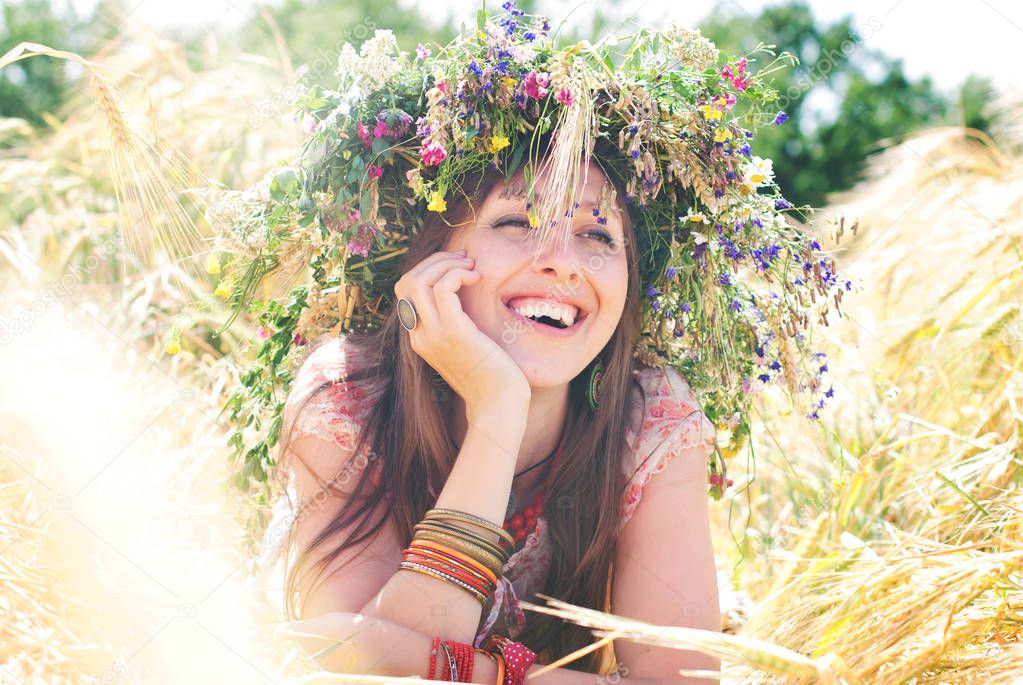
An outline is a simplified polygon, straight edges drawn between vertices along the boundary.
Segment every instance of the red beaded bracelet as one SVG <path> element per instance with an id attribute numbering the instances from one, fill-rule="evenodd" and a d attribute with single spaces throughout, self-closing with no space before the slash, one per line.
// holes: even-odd
<path id="1" fill-rule="evenodd" d="M 428 679 L 434 679 L 434 675 L 436 667 L 436 660 L 440 641 L 440 637 L 434 637 L 432 645 L 428 676 Z"/>
<path id="2" fill-rule="evenodd" d="M 440 680 L 445 680 L 451 682 L 459 682 L 455 679 L 457 672 L 457 664 L 454 656 L 448 645 L 448 641 L 441 643 L 445 653 L 445 663 L 442 667 L 441 677 Z"/>

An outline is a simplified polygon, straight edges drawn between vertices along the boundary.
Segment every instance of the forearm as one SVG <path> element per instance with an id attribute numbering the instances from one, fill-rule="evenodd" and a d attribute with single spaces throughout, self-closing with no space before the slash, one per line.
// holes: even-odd
<path id="1" fill-rule="evenodd" d="M 470 424 L 457 459 L 434 506 L 469 513 L 502 526 L 514 472 L 515 460 L 525 429 L 525 410 L 517 411 L 509 407 L 501 416 L 497 412 L 475 417 Z M 479 600 L 465 590 L 441 579 L 405 569 L 396 569 L 395 573 L 363 608 L 361 613 L 465 643 L 472 643 L 481 618 L 482 606 Z M 496 534 L 477 531 L 484 537 L 494 542 L 498 539 Z"/>
<path id="2" fill-rule="evenodd" d="M 328 671 L 359 675 L 379 675 L 399 677 L 417 676 L 427 678 L 433 637 L 408 627 L 376 617 L 338 612 L 292 624 L 293 630 L 305 635 L 297 641 L 310 653 L 322 651 L 341 640 L 345 642 L 317 659 L 319 666 Z M 595 685 L 598 675 L 558 667 L 530 681 L 558 685 Z M 471 683 L 497 683 L 497 666 L 490 658 L 477 653 Z M 606 681 L 624 685 L 649 685 L 663 681 L 615 676 L 605 676 Z M 440 666 L 439 660 L 433 677 L 439 680 Z M 529 673 L 533 673 L 545 667 L 534 664 Z M 687 682 L 676 677 L 669 682 Z"/>

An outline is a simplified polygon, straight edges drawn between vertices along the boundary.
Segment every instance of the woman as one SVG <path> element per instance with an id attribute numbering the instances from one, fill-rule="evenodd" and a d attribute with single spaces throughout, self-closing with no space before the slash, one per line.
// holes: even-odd
<path id="1" fill-rule="evenodd" d="M 806 328 L 841 300 L 833 265 L 781 213 L 791 207 L 772 184 L 771 161 L 751 155 L 756 124 L 780 125 L 787 117 L 765 111 L 775 96 L 742 59 L 726 59 L 696 31 L 638 32 L 630 40 L 554 48 L 547 19 L 527 16 L 509 0 L 496 18 L 480 13 L 477 27 L 436 53 L 421 44 L 411 60 L 386 30 L 340 54 L 338 88 L 311 87 L 299 100 L 309 135 L 300 164 L 274 171 L 257 193 L 231 195 L 210 222 L 229 217 L 219 247 L 245 257 L 227 267 L 217 292 L 234 292 L 237 312 L 275 269 L 310 266 L 314 284 L 294 289 L 286 304 L 270 301 L 261 312 L 267 338 L 232 405 L 240 429 L 231 442 L 246 455 L 242 479 L 265 482 L 264 461 L 281 427 L 276 472 L 293 480 L 296 502 L 287 542 L 286 610 L 325 667 L 351 672 L 426 676 L 448 681 L 521 683 L 526 674 L 593 643 L 590 631 L 519 606 L 541 594 L 657 624 L 721 629 L 707 507 L 729 485 L 716 444 L 715 424 L 732 436 L 723 449 L 734 455 L 747 428 L 748 397 L 763 384 L 780 383 L 792 392 L 821 387 L 807 368 Z M 581 670 L 641 682 L 675 682 L 680 668 L 717 670 L 715 658 L 617 641 L 542 676 L 552 683 L 591 682 Z M 306 346 L 283 411 L 276 392 L 285 359 Z M 250 427 L 270 426 L 267 440 L 247 446 Z"/>
<path id="2" fill-rule="evenodd" d="M 450 207 L 445 215 L 426 223 L 412 244 L 394 294 L 414 301 L 418 320 L 411 332 L 400 327 L 396 310 L 379 333 L 364 340 L 333 338 L 315 349 L 300 369 L 285 414 L 286 467 L 293 469 L 298 505 L 293 541 L 300 553 L 287 578 L 293 614 L 306 618 L 344 611 L 329 636 L 341 638 L 336 629 L 359 613 L 375 625 L 329 663 L 375 673 L 424 675 L 432 635 L 478 644 L 493 630 L 560 657 L 593 641 L 589 631 L 536 613 L 523 622 L 517 596 L 533 601 L 535 590 L 575 603 L 659 624 L 721 629 L 709 528 L 706 465 L 714 433 L 682 377 L 671 368 L 643 369 L 631 356 L 639 328 L 637 257 L 628 212 L 598 166 L 591 163 L 577 197 L 580 205 L 568 243 L 547 249 L 535 262 L 520 174 L 506 184 L 497 172 L 484 177 L 476 201 Z M 500 586 L 484 606 L 443 580 L 397 567 L 414 526 L 429 507 L 464 511 L 510 529 L 522 519 L 536 528 L 520 528 Z M 631 682 L 674 680 L 680 668 L 717 668 L 717 661 L 700 654 L 619 642 L 613 652 Z M 537 323 L 522 314 L 545 303 L 564 311 L 565 321 Z M 586 391 L 594 365 L 604 365 L 597 411 L 591 410 Z M 572 665 L 601 673 L 614 669 L 597 654 Z M 580 675 L 561 669 L 542 677 L 554 682 L 582 682 Z M 493 663 L 477 661 L 481 682 L 494 682 Z M 431 369 L 444 381 L 433 383 Z"/>

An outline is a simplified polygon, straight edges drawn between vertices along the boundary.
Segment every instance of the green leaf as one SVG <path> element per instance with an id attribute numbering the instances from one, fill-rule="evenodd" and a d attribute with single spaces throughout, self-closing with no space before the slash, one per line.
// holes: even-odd
<path id="1" fill-rule="evenodd" d="M 374 155 L 378 155 L 382 153 L 385 149 L 389 148 L 391 144 L 384 137 L 374 139 L 374 140 L 371 146 L 371 150 Z"/>
<path id="2" fill-rule="evenodd" d="M 346 179 L 347 183 L 355 183 L 360 181 L 365 175 L 365 163 L 361 156 L 356 155 L 352 157 L 350 169 Z"/>
<path id="3" fill-rule="evenodd" d="M 476 15 L 477 25 L 477 30 L 482 31 L 484 30 L 487 14 L 485 6 L 478 10 Z"/>
<path id="4" fill-rule="evenodd" d="M 299 184 L 299 180 L 298 176 L 293 169 L 283 169 L 277 173 L 271 181 L 270 186 L 270 192 L 272 199 L 279 201 L 284 200 L 286 196 L 294 193 L 298 190 Z"/>
<path id="5" fill-rule="evenodd" d="M 520 143 L 513 152 L 509 161 L 506 173 L 506 181 L 510 179 L 513 176 L 521 162 L 522 157 L 525 151 L 527 143 Z"/>

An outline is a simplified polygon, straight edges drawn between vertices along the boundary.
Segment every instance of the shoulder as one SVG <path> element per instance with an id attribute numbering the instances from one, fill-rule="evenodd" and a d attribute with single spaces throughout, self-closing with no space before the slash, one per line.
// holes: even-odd
<path id="1" fill-rule="evenodd" d="M 371 361 L 368 352 L 363 345 L 347 336 L 337 336 L 316 345 L 306 355 L 297 369 L 288 392 L 282 418 L 281 442 L 285 448 L 285 456 L 304 445 L 306 453 L 314 448 L 317 452 L 334 453 L 336 458 L 353 452 L 362 427 L 378 397 L 379 383 L 365 378 L 354 380 L 353 375 L 369 368 Z"/>
<path id="2" fill-rule="evenodd" d="M 622 496 L 622 527 L 634 513 L 646 488 L 655 475 L 664 471 L 677 456 L 684 455 L 685 464 L 677 463 L 673 468 L 706 478 L 706 458 L 714 448 L 716 432 L 714 425 L 705 415 L 697 397 L 683 376 L 674 368 L 665 366 L 656 368 L 640 367 L 634 373 L 635 381 L 626 436 L 627 448 L 621 462 L 626 484 Z"/>
<path id="3" fill-rule="evenodd" d="M 709 449 L 713 444 L 715 432 L 713 425 L 704 415 L 700 402 L 684 377 L 675 368 L 666 366 L 657 368 L 639 367 L 634 372 L 635 385 L 633 389 L 629 420 L 626 432 L 627 443 L 637 456 L 646 458 L 658 446 L 669 441 L 674 442 L 676 447 L 703 445 Z"/>

